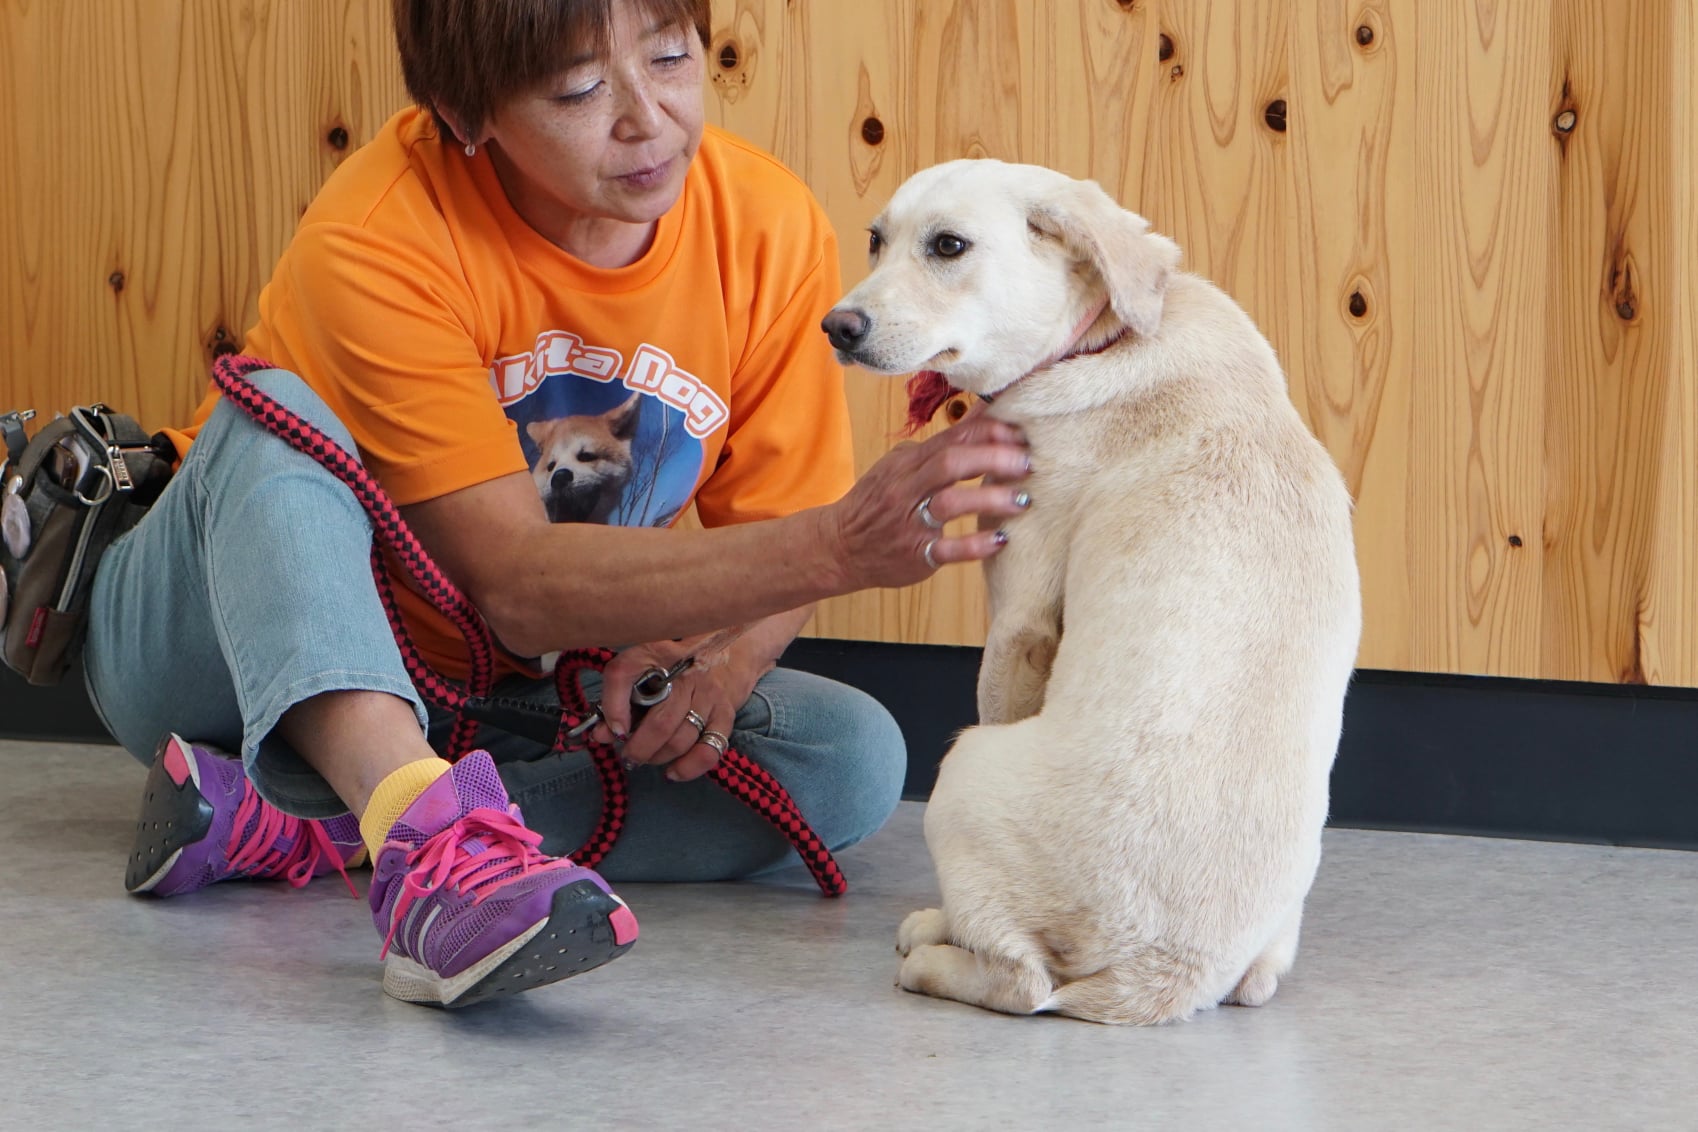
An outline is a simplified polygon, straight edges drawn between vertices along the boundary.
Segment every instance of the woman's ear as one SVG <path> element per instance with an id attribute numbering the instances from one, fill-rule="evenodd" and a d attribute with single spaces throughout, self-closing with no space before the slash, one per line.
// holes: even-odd
<path id="1" fill-rule="evenodd" d="M 463 146 L 472 143 L 482 145 L 488 138 L 487 131 L 474 130 L 471 125 L 463 116 L 439 106 L 433 105 L 431 109 L 439 124 L 449 132 L 452 140 Z M 475 138 L 472 134 L 482 132 L 484 136 Z"/>
<path id="2" fill-rule="evenodd" d="M 1113 312 L 1138 335 L 1150 335 L 1159 326 L 1168 279 L 1180 262 L 1182 252 L 1173 240 L 1152 232 L 1148 220 L 1122 207 L 1094 181 L 1071 181 L 1059 192 L 1034 202 L 1028 216 L 1033 227 L 1062 241 L 1076 257 L 1092 264 L 1105 282 Z"/>

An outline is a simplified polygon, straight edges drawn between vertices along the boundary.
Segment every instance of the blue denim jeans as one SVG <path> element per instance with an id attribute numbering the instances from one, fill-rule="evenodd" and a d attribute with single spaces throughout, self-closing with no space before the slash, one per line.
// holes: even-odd
<path id="1" fill-rule="evenodd" d="M 140 525 L 110 546 L 96 574 L 84 664 L 90 697 L 112 736 L 138 759 L 149 763 L 160 738 L 170 732 L 240 754 L 250 778 L 266 800 L 297 817 L 329 817 L 347 810 L 323 779 L 274 732 L 287 709 L 324 691 L 363 690 L 390 693 L 412 703 L 423 729 L 432 719 L 406 672 L 370 572 L 371 525 L 350 491 L 333 475 L 226 404 L 217 406 L 167 489 Z M 836 849 L 876 830 L 895 808 L 907 761 L 901 732 L 881 705 L 859 691 L 820 678 L 781 670 L 767 675 L 738 715 L 731 743 L 785 784 L 820 837 Z M 632 775 L 631 810 L 624 834 L 602 870 L 614 880 L 710 880 L 744 876 L 786 863 L 790 847 L 776 831 L 707 779 L 678 785 L 641 768 Z M 586 839 L 599 810 L 599 788 L 583 751 L 551 756 L 534 744 L 489 731 L 486 742 L 527 822 L 552 852 L 572 852 Z M 251 375 L 258 387 L 354 452 L 352 438 L 323 402 L 294 375 L 276 370 Z M 514 679 L 500 693 L 552 699 L 552 687 Z"/>

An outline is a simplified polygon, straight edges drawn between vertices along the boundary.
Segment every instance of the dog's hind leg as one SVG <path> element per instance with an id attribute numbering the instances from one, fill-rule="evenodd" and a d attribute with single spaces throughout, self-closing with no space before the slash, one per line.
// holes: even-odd
<path id="1" fill-rule="evenodd" d="M 898 931 L 897 951 L 905 957 L 918 947 L 947 943 L 949 939 L 948 919 L 942 909 L 922 909 L 912 913 L 903 921 Z"/>
<path id="2" fill-rule="evenodd" d="M 1108 1024 L 1155 1025 L 1188 1018 L 1200 1007 L 1214 1007 L 1214 997 L 1201 993 L 1202 975 L 1197 968 L 1166 951 L 1146 946 L 1123 962 L 1059 986 L 1041 1009 L 1089 1021 Z"/>
<path id="3" fill-rule="evenodd" d="M 1009 1014 L 1031 1014 L 1042 1008 L 1051 991 L 1052 984 L 1048 973 L 1038 964 L 998 958 L 987 958 L 953 945 L 926 945 L 914 949 L 902 963 L 898 984 L 905 990 L 958 1001 Z"/>
<path id="4" fill-rule="evenodd" d="M 1297 951 L 1303 908 L 1300 901 L 1270 943 L 1249 967 L 1235 988 L 1225 1001 L 1230 1004 L 1252 1007 L 1261 1006 L 1273 997 L 1280 980 L 1292 969 Z"/>

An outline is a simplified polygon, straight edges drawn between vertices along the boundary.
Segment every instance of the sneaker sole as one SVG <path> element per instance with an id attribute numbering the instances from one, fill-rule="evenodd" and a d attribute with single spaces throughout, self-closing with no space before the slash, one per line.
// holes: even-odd
<path id="1" fill-rule="evenodd" d="M 526 991 L 593 970 L 621 956 L 633 946 L 637 935 L 636 920 L 624 903 L 591 880 L 579 880 L 554 892 L 549 917 L 464 972 L 446 979 L 414 961 L 393 952 L 386 958 L 383 989 L 391 996 L 404 1001 L 455 1008 Z"/>
<path id="2" fill-rule="evenodd" d="M 193 757 L 184 758 L 172 748 L 173 738 L 168 736 L 159 748 L 145 784 L 141 814 L 126 871 L 125 889 L 132 894 L 150 893 L 174 868 L 183 849 L 206 838 L 215 815 L 211 804 L 201 795 L 198 765 Z"/>

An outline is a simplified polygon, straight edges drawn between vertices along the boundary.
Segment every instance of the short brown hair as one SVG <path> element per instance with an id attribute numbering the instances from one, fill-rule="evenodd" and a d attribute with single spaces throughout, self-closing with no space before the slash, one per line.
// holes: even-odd
<path id="1" fill-rule="evenodd" d="M 409 94 L 419 105 L 432 111 L 445 136 L 455 136 L 438 109 L 445 106 L 474 135 L 489 115 L 507 99 L 558 72 L 566 60 L 581 53 L 604 50 L 612 21 L 612 5 L 634 0 L 393 0 L 393 14 L 404 79 Z M 659 23 L 694 26 L 705 49 L 710 39 L 710 0 L 635 0 Z"/>

